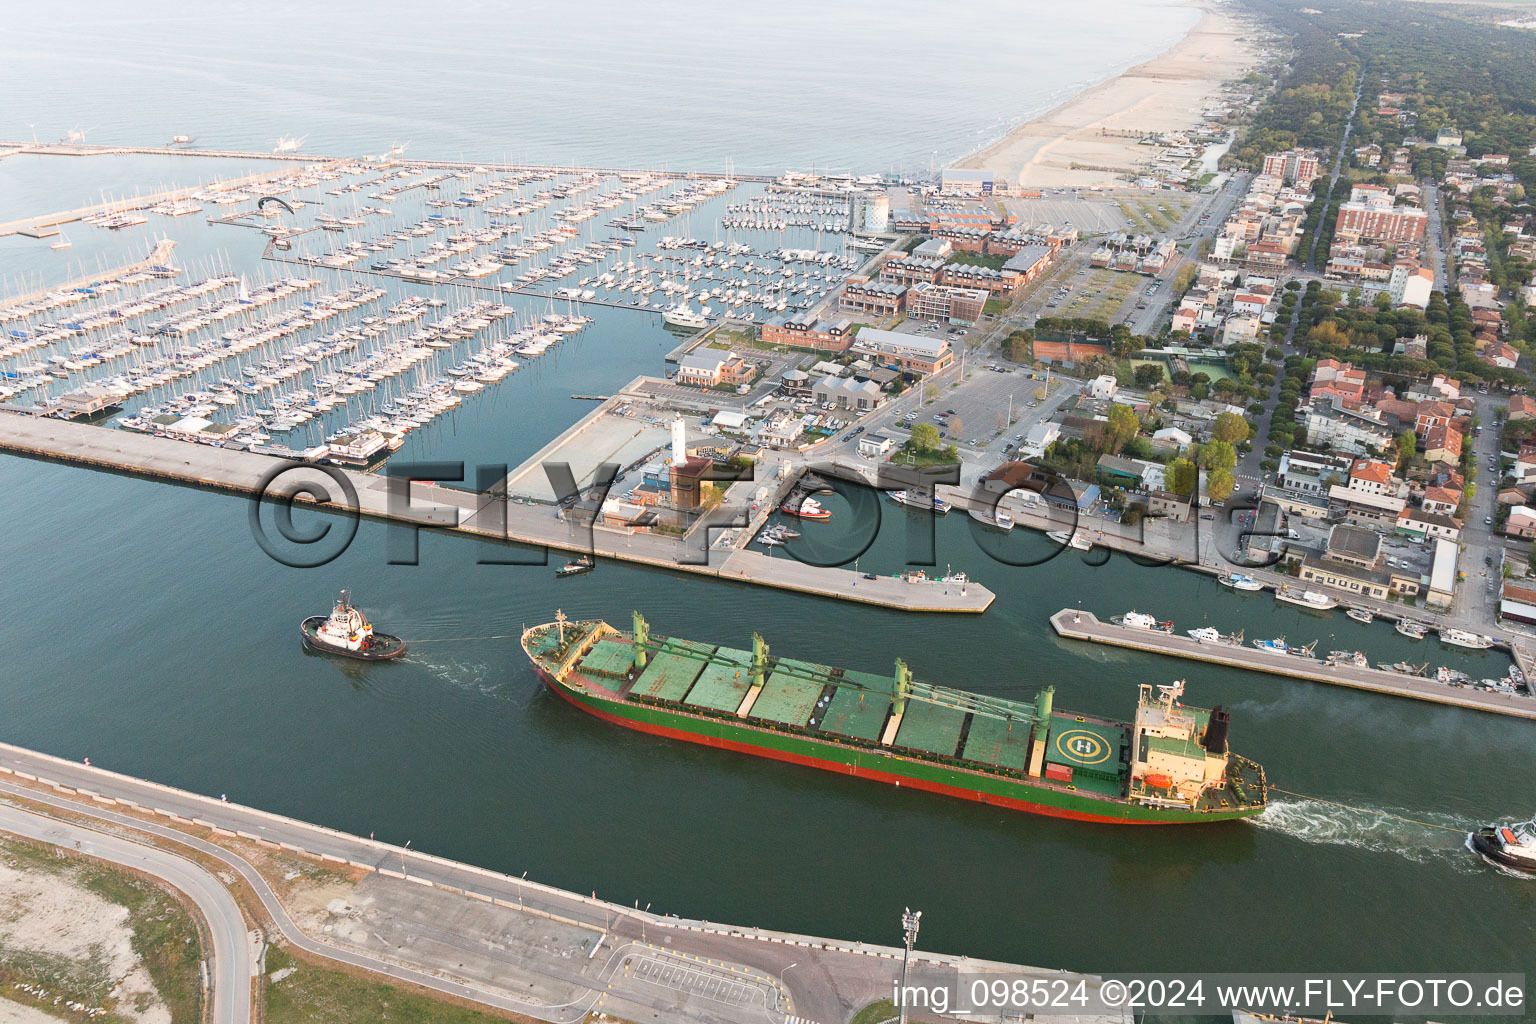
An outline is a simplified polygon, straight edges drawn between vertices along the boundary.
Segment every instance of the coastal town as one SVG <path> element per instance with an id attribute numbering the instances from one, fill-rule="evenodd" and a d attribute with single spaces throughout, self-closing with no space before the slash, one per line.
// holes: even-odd
<path id="1" fill-rule="evenodd" d="M 274 691 L 243 706 L 254 735 L 327 751 L 340 783 L 284 804 L 288 752 L 221 754 L 225 732 L 188 747 L 197 767 L 156 780 L 157 760 L 72 732 L 67 711 L 0 736 L 0 943 L 0 1017 L 25 1023 L 404 1020 L 853 1024 L 1025 1019 L 990 1007 L 914 1003 L 921 986 L 1058 978 L 1085 994 L 1028 1019 L 1127 1024 L 1108 974 L 1143 965 L 1095 931 L 1067 950 L 999 941 L 926 953 L 907 895 L 879 903 L 881 933 L 865 937 L 834 904 L 880 902 L 838 872 L 857 859 L 904 894 L 912 868 L 888 849 L 944 841 L 920 802 L 980 816 L 973 844 L 1055 844 L 1077 861 L 1104 854 L 1094 829 L 1148 822 L 1229 836 L 1212 860 L 1238 876 L 1274 840 L 1309 844 L 1306 857 L 1389 854 L 1411 888 L 1426 863 L 1498 883 L 1536 872 L 1536 825 L 1488 821 L 1488 803 L 1435 811 L 1368 789 L 1333 737 L 1465 733 L 1485 773 L 1519 776 L 1536 707 L 1536 124 L 1522 97 L 1536 36 L 1487 12 L 1411 21 L 1357 0 L 1322 9 L 1201 0 L 1182 39 L 952 158 L 923 167 L 602 166 L 392 144 L 364 153 L 281 136 L 274 147 L 132 137 L 111 127 L 0 142 L 0 183 L 152 162 L 168 181 L 7 209 L 0 242 L 41 268 L 0 284 L 0 468 L 113 484 L 119 502 L 208 501 L 195 515 L 151 517 L 172 553 L 117 570 L 126 533 L 105 528 L 88 562 L 55 569 L 147 601 L 108 676 L 145 672 L 135 645 L 168 591 L 208 587 L 184 620 L 203 630 L 232 580 L 257 580 L 216 613 L 252 636 L 267 629 L 252 599 L 309 602 Z M 1128 870 L 1164 904 L 1201 904 L 1210 876 L 1170 879 L 1165 850 L 1127 844 L 1082 907 L 1116 913 Z M 841 816 L 877 839 L 810 857 L 786 885 L 762 850 L 799 841 Z M 687 857 L 716 839 L 681 795 L 693 787 L 742 861 L 695 888 Z M 132 691 L 149 707 L 223 658 L 260 662 L 243 636 Z M 6 488 L 13 502 L 78 514 L 64 482 Z M 1292 732 L 1318 725 L 1317 755 L 1294 758 L 1263 717 Z M 817 878 L 838 887 L 806 909 L 780 891 Z M 1082 831 L 1020 835 L 1007 822 L 1034 815 Z M 537 795 L 506 805 L 474 789 L 487 778 Z M 1240 965 L 1210 953 L 1223 970 L 1290 970 L 1297 957 Z M 1219 1013 L 1298 1013 L 1317 1006 L 1242 1004 Z M 110 964 L 92 943 L 110 917 Z M 585 857 L 618 863 L 598 884 Z M 187 588 L 148 584 L 168 567 Z"/>

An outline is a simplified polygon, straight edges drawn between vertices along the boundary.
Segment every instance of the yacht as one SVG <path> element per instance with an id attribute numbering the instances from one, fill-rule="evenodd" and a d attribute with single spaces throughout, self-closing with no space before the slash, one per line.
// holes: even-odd
<path id="1" fill-rule="evenodd" d="M 664 311 L 663 316 L 664 322 L 671 325 L 696 330 L 705 328 L 710 324 L 707 317 L 684 306 L 680 306 Z"/>

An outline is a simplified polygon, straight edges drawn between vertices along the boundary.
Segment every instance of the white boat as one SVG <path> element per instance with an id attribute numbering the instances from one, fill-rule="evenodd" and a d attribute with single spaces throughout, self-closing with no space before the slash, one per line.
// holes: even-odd
<path id="1" fill-rule="evenodd" d="M 1111 621 L 1115 624 L 1129 628 L 1169 633 L 1173 632 L 1173 623 L 1169 621 L 1160 621 L 1150 615 L 1132 610 L 1122 615 L 1112 617 Z"/>
<path id="2" fill-rule="evenodd" d="M 1437 631 L 1441 641 L 1450 645 L 1473 649 L 1489 649 L 1496 643 L 1494 637 L 1454 628 L 1442 628 Z"/>
<path id="3" fill-rule="evenodd" d="M 1232 589 L 1242 591 L 1259 591 L 1263 589 L 1263 584 L 1253 577 L 1238 572 L 1218 577 L 1218 582 Z"/>
<path id="4" fill-rule="evenodd" d="M 1412 639 L 1421 639 L 1426 635 L 1427 627 L 1423 624 L 1405 618 L 1400 620 L 1395 624 L 1395 628 L 1398 633 Z"/>
<path id="5" fill-rule="evenodd" d="M 679 306 L 665 311 L 662 318 L 667 324 L 690 329 L 702 329 L 710 325 L 707 317 L 684 306 Z"/>
<path id="6" fill-rule="evenodd" d="M 1010 532 L 1014 524 L 1013 516 L 1005 510 L 1000 508 L 995 511 L 994 524 L 1000 529 Z"/>
<path id="7" fill-rule="evenodd" d="M 1087 551 L 1092 549 L 1092 542 L 1085 536 L 1081 534 L 1074 534 L 1069 543 L 1072 548 L 1083 551 Z"/>
<path id="8" fill-rule="evenodd" d="M 1281 654 L 1289 653 L 1290 648 L 1283 637 L 1269 640 L 1256 640 L 1252 641 L 1254 648 L 1268 653 Z"/>
<path id="9" fill-rule="evenodd" d="M 1370 609 L 1354 608 L 1350 608 L 1346 610 L 1346 615 L 1353 620 L 1366 624 L 1371 624 L 1374 620 L 1374 614 Z"/>
<path id="10" fill-rule="evenodd" d="M 951 508 L 950 504 L 935 494 L 931 496 L 931 501 L 920 492 L 905 490 L 899 490 L 890 493 L 890 498 L 898 503 L 931 511 L 939 515 L 947 515 Z"/>
<path id="11" fill-rule="evenodd" d="M 1468 844 L 1476 853 L 1500 865 L 1527 873 L 1536 873 L 1536 817 L 1528 822 L 1486 827 L 1468 835 Z"/>
<path id="12" fill-rule="evenodd" d="M 1299 591 L 1283 586 L 1276 591 L 1276 600 L 1297 605 L 1315 610 L 1324 611 L 1338 607 L 1338 601 L 1322 593 L 1310 590 Z"/>

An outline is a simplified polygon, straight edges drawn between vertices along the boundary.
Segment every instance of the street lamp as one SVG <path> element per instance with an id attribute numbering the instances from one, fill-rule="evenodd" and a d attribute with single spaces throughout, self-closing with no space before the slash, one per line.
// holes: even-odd
<path id="1" fill-rule="evenodd" d="M 411 843 L 411 840 L 407 840 L 403 847 L 401 852 L 402 866 L 402 875 L 408 874 L 406 864 L 406 853 Z"/>
<path id="2" fill-rule="evenodd" d="M 905 993 L 907 986 L 908 964 L 918 933 L 921 915 L 921 911 L 914 912 L 905 907 L 902 922 L 904 932 L 905 948 L 902 967 L 901 985 L 898 995 L 899 1024 L 906 1024 L 906 1006 Z"/>

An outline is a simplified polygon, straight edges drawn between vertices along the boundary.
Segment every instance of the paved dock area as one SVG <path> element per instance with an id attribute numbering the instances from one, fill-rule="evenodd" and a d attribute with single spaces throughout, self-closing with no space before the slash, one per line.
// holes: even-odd
<path id="1" fill-rule="evenodd" d="M 774 559 L 729 548 L 705 548 L 706 537 L 676 539 L 658 534 L 586 528 L 556 517 L 554 506 L 511 502 L 482 493 L 424 482 L 413 482 L 408 506 L 391 498 L 387 476 L 359 472 L 52 418 L 0 414 L 0 451 L 210 488 L 247 496 L 263 493 L 293 497 L 300 504 L 315 504 L 315 496 L 328 496 L 331 504 L 346 507 L 341 480 L 355 492 L 357 513 L 374 519 L 606 558 L 911 612 L 981 613 L 996 596 L 986 587 L 973 581 L 963 587 L 908 583 L 888 577 L 867 581 L 849 570 L 816 568 L 789 558 Z"/>
<path id="2" fill-rule="evenodd" d="M 1319 682 L 1476 710 L 1536 720 L 1536 698 L 1446 685 L 1433 680 L 1370 668 L 1325 665 L 1321 660 L 1268 653 L 1255 648 L 1201 643 L 1181 634 L 1131 628 L 1101 621 L 1091 612 L 1064 608 L 1049 619 L 1054 631 L 1063 637 L 1270 674 Z"/>
<path id="3" fill-rule="evenodd" d="M 286 940 L 320 955 L 453 995 L 546 1020 L 572 1024 L 597 1010 L 627 1019 L 730 1024 L 844 1024 L 865 1004 L 887 996 L 902 964 L 900 948 L 698 920 L 648 911 L 373 840 L 7 744 L 0 744 L 0 799 L 24 799 L 77 817 L 174 841 L 220 861 L 252 888 Z M 283 902 L 254 865 L 259 853 L 277 858 L 302 857 L 339 876 L 318 883 L 338 889 L 301 902 L 291 894 Z M 952 979 L 959 972 L 1083 980 L 1094 995 L 1099 978 L 920 950 L 913 954 L 913 968 Z M 1130 1012 L 1035 1017 L 1060 1024 L 1131 1024 Z"/>

